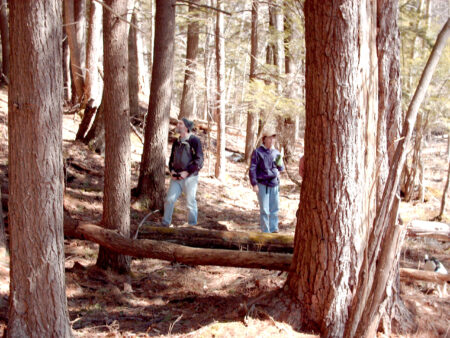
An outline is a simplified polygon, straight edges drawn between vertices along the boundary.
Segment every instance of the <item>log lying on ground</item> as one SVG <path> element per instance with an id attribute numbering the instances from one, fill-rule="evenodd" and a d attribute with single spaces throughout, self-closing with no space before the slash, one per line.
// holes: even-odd
<path id="1" fill-rule="evenodd" d="M 258 232 L 246 232 L 228 231 L 210 230 L 195 228 L 171 228 L 144 226 L 139 233 L 138 239 L 149 239 L 162 241 L 166 241 L 192 247 L 224 249 L 285 253 L 293 253 L 293 247 L 294 237 L 291 235 L 275 234 L 269 234 Z"/>
<path id="2" fill-rule="evenodd" d="M 407 229 L 407 236 L 414 237 L 425 237 L 434 238 L 443 241 L 450 241 L 450 225 L 445 223 L 425 221 L 417 220 L 413 220 L 408 224 Z"/>
<path id="3" fill-rule="evenodd" d="M 403 280 L 407 279 L 408 280 L 419 280 L 429 282 L 443 283 L 448 282 L 450 281 L 450 274 L 443 274 L 430 271 L 421 270 L 406 268 L 401 268 L 400 271 L 400 278 Z"/>
<path id="4" fill-rule="evenodd" d="M 288 254 L 242 251 L 235 251 L 219 249 L 208 249 L 194 248 L 166 242 L 143 239 L 134 240 L 126 238 L 114 231 L 106 229 L 96 225 L 87 223 L 79 223 L 78 231 L 82 233 L 85 238 L 95 242 L 115 252 L 139 258 L 151 258 L 194 265 L 210 265 L 234 267 L 266 269 L 269 270 L 288 271 L 292 260 L 292 255 Z"/>

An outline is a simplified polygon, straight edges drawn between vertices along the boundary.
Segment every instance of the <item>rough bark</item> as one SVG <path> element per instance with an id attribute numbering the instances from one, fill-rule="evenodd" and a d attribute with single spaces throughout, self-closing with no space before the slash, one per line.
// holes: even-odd
<path id="1" fill-rule="evenodd" d="M 128 92 L 128 46 L 127 42 L 128 26 L 126 22 L 117 19 L 115 15 L 105 9 L 103 13 L 103 41 L 105 49 L 104 62 L 105 81 L 104 94 L 105 146 L 105 166 L 103 212 L 103 224 L 106 228 L 116 230 L 125 237 L 130 237 L 130 186 L 131 182 L 130 143 L 130 128 Z M 109 267 L 118 272 L 123 273 L 130 271 L 130 261 L 129 257 L 112 252 L 106 247 L 100 246 L 99 253 L 96 265 L 105 269 Z M 105 2 L 114 12 L 123 17 L 127 12 L 127 3 L 121 0 L 110 0 Z"/>
<path id="2" fill-rule="evenodd" d="M 186 264 L 201 265 L 207 265 L 230 266 L 248 268 L 254 268 L 274 270 L 287 271 L 291 263 L 292 255 L 276 253 L 235 251 L 215 249 L 203 249 L 187 247 L 175 244 L 150 240 L 133 240 L 122 236 L 113 231 L 91 224 L 83 223 L 77 229 L 88 239 L 107 247 L 111 250 L 124 254 L 139 258 L 153 258 Z"/>
<path id="3" fill-rule="evenodd" d="M 138 235 L 138 239 L 149 239 L 161 241 L 166 241 L 184 245 L 202 248 L 210 248 L 236 250 L 257 251 L 266 252 L 293 253 L 293 236 L 280 234 L 267 234 L 258 232 L 249 232 L 227 231 L 181 228 L 167 228 L 144 226 Z"/>
<path id="4" fill-rule="evenodd" d="M 306 109 L 305 154 L 306 160 L 295 238 L 294 260 L 287 281 L 287 288 L 302 306 L 297 322 L 305 328 L 318 330 L 324 337 L 343 337 L 355 288 L 358 283 L 358 273 L 363 260 L 362 253 L 372 219 L 374 200 L 370 193 L 374 178 L 376 118 L 378 110 L 376 98 L 377 92 L 375 33 L 376 29 L 376 7 L 369 1 L 307 1 L 305 2 L 306 52 Z"/>
<path id="5" fill-rule="evenodd" d="M 217 123 L 217 145 L 215 171 L 215 178 L 222 179 L 225 173 L 226 169 L 225 147 L 226 143 L 225 123 L 225 48 L 224 25 L 224 14 L 217 10 L 216 15 L 215 44 L 216 60 L 216 104 L 215 115 Z M 223 3 L 219 0 L 218 0 L 217 5 L 218 10 L 223 8 Z"/>
<path id="6" fill-rule="evenodd" d="M 252 3 L 251 28 L 251 45 L 250 66 L 249 82 L 255 79 L 256 75 L 257 68 L 258 48 L 258 14 L 259 0 L 253 0 Z M 247 127 L 246 132 L 245 151 L 244 158 L 246 162 L 248 162 L 254 149 L 257 124 L 257 113 L 248 111 L 247 116 Z"/>
<path id="7" fill-rule="evenodd" d="M 165 163 L 167 147 L 169 119 L 172 93 L 174 51 L 175 15 L 175 1 L 156 0 L 154 57 L 148 113 L 146 117 L 145 132 L 145 140 L 141 163 L 137 192 L 140 196 L 148 198 L 149 205 L 149 209 L 157 209 L 162 210 L 165 192 Z"/>
<path id="8" fill-rule="evenodd" d="M 71 68 L 72 76 L 76 91 L 76 98 L 77 102 L 80 102 L 84 91 L 84 61 L 83 54 L 84 56 L 83 48 L 84 40 L 80 40 L 84 33 L 84 23 L 85 21 L 84 16 L 85 0 L 76 1 L 72 0 L 64 0 L 64 20 L 70 52 Z M 78 14 L 83 10 L 83 16 Z"/>
<path id="9" fill-rule="evenodd" d="M 183 90 L 180 107 L 180 113 L 179 118 L 185 117 L 192 120 L 195 116 L 194 106 L 195 108 L 195 88 L 196 70 L 199 39 L 199 29 L 198 14 L 191 14 L 196 11 L 194 4 L 199 2 L 195 0 L 189 4 L 189 9 L 190 17 L 192 21 L 188 24 L 187 35 L 186 65 Z"/>
<path id="10" fill-rule="evenodd" d="M 63 170 L 62 147 L 62 47 L 62 14 L 61 1 L 36 0 L 32 1 L 10 1 L 10 46 L 15 58 L 11 58 L 10 71 L 10 85 L 8 89 L 9 183 L 10 200 L 9 207 L 10 249 L 11 256 L 8 337 L 71 337 L 71 329 L 69 324 L 65 289 L 63 231 Z"/>
<path id="11" fill-rule="evenodd" d="M 9 37 L 8 14 L 7 10 L 8 6 L 7 0 L 1 0 L 0 5 L 0 30 L 1 34 L 2 52 L 2 81 L 5 81 L 4 77 L 9 80 L 9 64 L 10 54 Z"/>

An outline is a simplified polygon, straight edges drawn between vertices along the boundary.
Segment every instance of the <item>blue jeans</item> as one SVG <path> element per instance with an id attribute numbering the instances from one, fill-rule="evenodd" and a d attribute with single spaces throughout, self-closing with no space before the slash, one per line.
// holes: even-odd
<path id="1" fill-rule="evenodd" d="M 198 175 L 194 176 L 190 176 L 185 179 L 181 180 L 177 180 L 171 179 L 169 188 L 165 199 L 164 208 L 164 214 L 163 218 L 162 223 L 166 225 L 170 225 L 174 208 L 175 203 L 183 191 L 185 193 L 186 197 L 188 212 L 188 225 L 197 225 L 197 219 L 198 213 L 197 206 L 196 195 L 198 183 Z"/>
<path id="2" fill-rule="evenodd" d="M 258 183 L 259 192 L 257 193 L 260 207 L 260 221 L 261 231 L 267 233 L 278 231 L 278 222 L 279 200 L 279 185 L 273 187 L 269 187 L 265 185 Z"/>

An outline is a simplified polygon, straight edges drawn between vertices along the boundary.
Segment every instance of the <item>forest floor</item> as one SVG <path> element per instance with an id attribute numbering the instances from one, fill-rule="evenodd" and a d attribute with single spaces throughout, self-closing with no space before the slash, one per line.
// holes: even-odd
<path id="1" fill-rule="evenodd" d="M 261 309 L 246 306 L 253 299 L 283 287 L 287 275 L 275 271 L 208 266 L 189 266 L 152 259 L 133 259 L 131 275 L 127 276 L 118 275 L 110 271 L 102 271 L 95 267 L 98 245 L 88 241 L 65 239 L 66 288 L 70 321 L 75 336 L 130 337 L 163 336 L 186 337 L 307 337 L 315 335 L 295 332 L 288 324 L 276 321 Z M 199 226 L 208 229 L 247 231 L 259 231 L 259 215 L 257 199 L 248 182 L 245 164 L 228 158 L 226 176 L 221 182 L 213 178 L 215 155 L 208 160 L 209 149 L 205 149 L 205 165 L 200 174 L 198 194 Z M 64 115 L 63 136 L 64 140 L 63 149 L 68 178 L 64 202 L 74 219 L 99 223 L 102 213 L 103 161 L 101 156 L 90 151 L 87 146 L 74 140 L 80 119 L 78 115 Z M 415 316 L 419 328 L 414 337 L 450 337 L 450 297 L 440 298 L 433 288 L 419 282 L 401 283 L 402 299 Z M 429 220 L 438 214 L 447 169 L 446 156 L 446 139 L 441 136 L 433 136 L 424 146 L 426 203 L 401 203 L 401 216 L 405 222 L 414 219 Z M 438 258 L 450 269 L 450 244 L 428 239 L 412 239 L 406 238 L 400 264 L 405 267 L 421 268 L 425 252 Z M 294 234 L 300 190 L 285 174 L 282 178 L 280 197 L 280 232 Z M 4 188 L 7 184 L 7 90 L 0 89 L 0 182 Z M 9 262 L 7 257 L 0 260 L 0 336 L 7 325 L 9 282 Z M 227 140 L 228 156 L 242 154 L 245 139 L 243 131 L 231 130 Z M 132 133 L 132 186 L 136 186 L 142 145 L 136 136 Z M 144 204 L 132 200 L 131 221 L 134 230 L 147 213 Z M 173 221 L 174 226 L 185 226 L 186 211 L 182 197 L 176 204 Z M 297 162 L 289 167 L 290 172 L 297 174 Z M 444 222 L 450 223 L 448 202 Z M 296 146 L 296 157 L 303 149 L 299 142 Z M 153 215 L 153 221 L 159 221 L 160 215 Z M 207 137 L 200 132 L 200 136 L 204 142 Z"/>

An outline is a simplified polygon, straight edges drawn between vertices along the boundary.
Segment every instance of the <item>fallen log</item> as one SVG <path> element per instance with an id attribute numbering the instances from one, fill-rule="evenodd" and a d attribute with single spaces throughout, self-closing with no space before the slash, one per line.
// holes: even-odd
<path id="1" fill-rule="evenodd" d="M 421 270 L 406 268 L 401 268 L 400 271 L 400 278 L 403 280 L 407 279 L 408 280 L 419 280 L 429 282 L 433 282 L 443 284 L 441 283 L 449 282 L 450 280 L 450 274 L 443 274 L 430 271 Z"/>
<path id="2" fill-rule="evenodd" d="M 280 234 L 273 234 L 257 232 L 246 232 L 230 231 L 210 230 L 195 228 L 169 228 L 149 226 L 143 226 L 138 235 L 138 239 L 149 239 L 161 241 L 165 241 L 193 247 L 240 250 L 251 251 L 264 252 L 293 253 L 293 246 L 294 238 L 292 235 Z"/>
<path id="3" fill-rule="evenodd" d="M 437 222 L 426 221 L 416 220 L 412 220 L 407 227 L 407 236 L 414 237 L 427 237 L 432 238 L 443 241 L 450 241 L 450 225 L 445 223 Z"/>
<path id="4" fill-rule="evenodd" d="M 151 258 L 193 265 L 210 265 L 234 267 L 266 269 L 269 270 L 288 271 L 292 260 L 292 255 L 288 254 L 244 251 L 236 251 L 220 249 L 210 249 L 194 248 L 166 242 L 143 239 L 132 240 L 124 237 L 116 232 L 93 224 L 85 223 L 80 223 L 77 230 L 84 235 L 86 239 L 93 241 L 115 252 L 139 258 Z"/>

